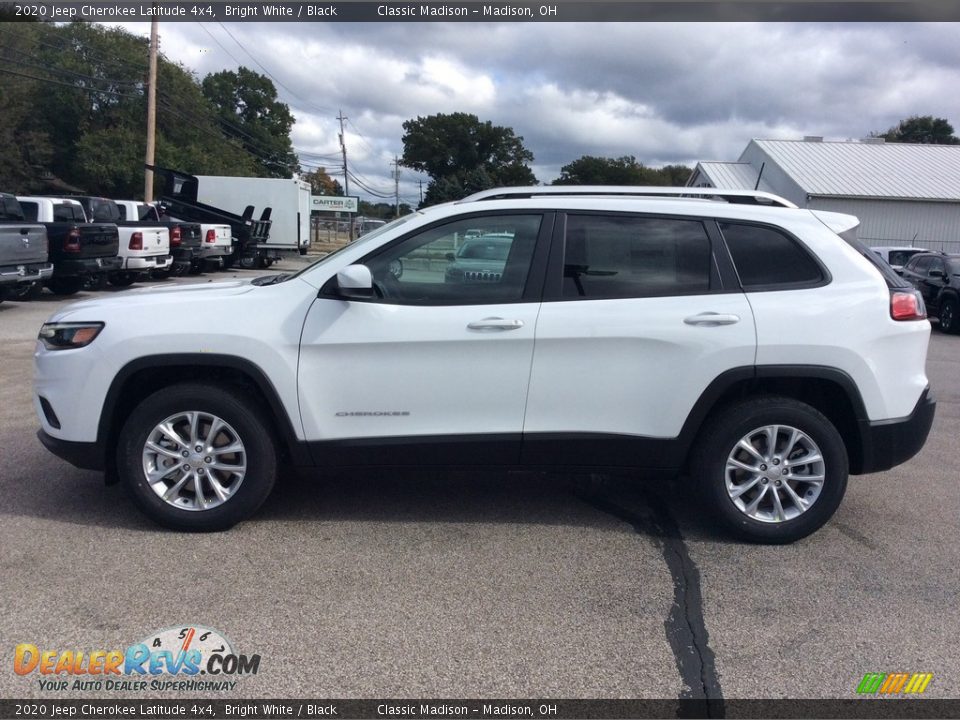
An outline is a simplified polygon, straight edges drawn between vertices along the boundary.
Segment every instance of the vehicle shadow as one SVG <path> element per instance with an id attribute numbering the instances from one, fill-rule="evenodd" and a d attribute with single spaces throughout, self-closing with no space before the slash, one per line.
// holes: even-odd
<path id="1" fill-rule="evenodd" d="M 683 498 L 683 489 L 627 476 L 607 478 L 598 489 L 582 482 L 583 475 L 549 473 L 490 471 L 424 471 L 386 469 L 373 471 L 335 471 L 320 476 L 284 469 L 270 497 L 249 522 L 263 524 L 315 522 L 538 525 L 582 527 L 605 531 L 658 535 L 660 526 L 679 527 L 698 536 L 714 537 L 711 528 Z M 121 531 L 167 533 L 140 513 L 121 485 L 104 485 L 103 474 L 75 469 L 51 457 L 35 464 L 29 473 L 31 479 L 0 477 L 0 488 L 6 497 L 0 515 L 26 517 Z M 657 522 L 649 523 L 644 518 L 659 518 Z"/>

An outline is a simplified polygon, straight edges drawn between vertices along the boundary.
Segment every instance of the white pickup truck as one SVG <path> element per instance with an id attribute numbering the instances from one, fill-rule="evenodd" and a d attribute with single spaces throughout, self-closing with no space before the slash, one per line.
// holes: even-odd
<path id="1" fill-rule="evenodd" d="M 224 224 L 211 224 L 201 223 L 202 251 L 202 257 L 206 271 L 225 269 L 225 259 L 232 254 L 234 241 L 231 226 Z"/>
<path id="2" fill-rule="evenodd" d="M 75 198 L 83 205 L 89 221 L 95 223 L 113 223 L 117 225 L 120 239 L 119 256 L 122 261 L 121 269 L 108 275 L 109 282 L 116 286 L 127 286 L 156 270 L 165 270 L 171 266 L 169 229 L 162 224 L 148 221 L 141 221 L 137 205 L 142 204 L 131 201 L 115 201 L 105 198 L 82 196 Z"/>

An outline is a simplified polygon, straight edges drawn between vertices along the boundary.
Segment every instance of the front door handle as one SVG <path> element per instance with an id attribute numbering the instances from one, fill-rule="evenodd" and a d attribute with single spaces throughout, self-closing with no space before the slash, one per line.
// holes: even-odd
<path id="1" fill-rule="evenodd" d="M 733 314 L 722 314 L 711 312 L 706 312 L 685 318 L 683 322 L 689 325 L 713 327 L 723 325 L 729 325 L 734 324 L 740 321 L 740 316 Z"/>
<path id="2" fill-rule="evenodd" d="M 467 327 L 472 330 L 513 330 L 521 328 L 524 324 L 522 320 L 515 319 L 509 320 L 497 317 L 489 317 L 481 320 L 469 323 Z"/>

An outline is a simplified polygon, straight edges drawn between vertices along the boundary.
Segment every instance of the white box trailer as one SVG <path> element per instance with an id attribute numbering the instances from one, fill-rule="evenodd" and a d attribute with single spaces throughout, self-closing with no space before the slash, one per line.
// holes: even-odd
<path id="1" fill-rule="evenodd" d="M 262 178 L 198 175 L 197 201 L 227 210 L 239 216 L 249 204 L 255 207 L 255 217 L 259 218 L 266 208 L 272 208 L 270 219 L 272 223 L 267 244 L 258 247 L 270 251 L 298 251 L 304 255 L 310 244 L 311 187 L 309 183 L 296 179 Z"/>

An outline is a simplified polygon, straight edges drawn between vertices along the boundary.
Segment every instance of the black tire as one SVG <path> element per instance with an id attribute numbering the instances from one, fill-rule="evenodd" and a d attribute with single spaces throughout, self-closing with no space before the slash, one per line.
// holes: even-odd
<path id="1" fill-rule="evenodd" d="M 277 451 L 271 428 L 263 421 L 264 413 L 259 406 L 242 398 L 241 394 L 225 386 L 185 383 L 164 388 L 143 400 L 128 417 L 118 439 L 116 459 L 119 476 L 139 508 L 155 522 L 171 529 L 202 532 L 226 530 L 252 515 L 267 498 L 275 483 L 277 470 Z M 164 500 L 150 486 L 145 476 L 143 452 L 149 436 L 161 422 L 178 414 L 196 411 L 223 419 L 231 431 L 225 441 L 232 444 L 234 433 L 243 445 L 244 476 L 227 499 L 215 507 L 199 510 L 181 509 Z M 201 482 L 201 493 L 216 500 L 208 479 Z M 168 462 L 177 463 L 194 461 L 203 469 L 199 456 L 182 461 L 178 458 Z M 183 487 L 186 491 L 195 493 L 194 480 L 190 478 Z M 234 476 L 220 475 L 226 484 L 237 480 Z M 171 478 L 183 478 L 183 473 L 173 468 Z M 182 451 L 186 446 L 181 442 L 178 446 Z"/>
<path id="2" fill-rule="evenodd" d="M 40 281 L 28 283 L 22 283 L 15 288 L 10 294 L 9 298 L 18 301 L 27 301 L 36 300 L 41 298 L 43 286 Z"/>
<path id="3" fill-rule="evenodd" d="M 239 259 L 239 266 L 244 269 L 254 269 L 259 262 L 259 258 L 255 256 L 241 256 Z"/>
<path id="4" fill-rule="evenodd" d="M 846 448 L 840 434 L 829 420 L 813 407 L 791 398 L 770 396 L 750 399 L 725 407 L 708 420 L 698 437 L 691 460 L 691 478 L 696 484 L 709 512 L 725 530 L 745 541 L 773 544 L 790 543 L 809 535 L 821 527 L 833 516 L 845 493 L 849 468 Z M 790 437 L 789 428 L 796 429 L 816 446 L 823 463 L 805 465 L 797 461 L 805 457 L 817 457 L 808 447 L 806 454 L 793 457 L 794 474 L 788 477 L 778 475 L 787 464 L 777 457 L 777 439 L 772 456 L 778 467 L 759 459 L 745 461 L 757 463 L 756 467 L 766 469 L 763 473 L 732 470 L 732 487 L 752 486 L 740 497 L 743 504 L 761 494 L 762 486 L 768 486 L 757 509 L 762 513 L 767 505 L 771 514 L 776 512 L 770 490 L 791 513 L 799 507 L 787 494 L 787 485 L 797 495 L 816 492 L 816 485 L 802 480 L 803 474 L 823 474 L 823 482 L 809 507 L 792 517 L 775 521 L 756 519 L 735 504 L 727 488 L 727 461 L 737 449 L 738 443 L 760 429 L 784 425 L 783 434 L 773 433 L 785 446 Z M 761 447 L 758 454 L 766 456 L 765 448 Z M 804 440 L 793 446 L 800 449 Z"/>
<path id="5" fill-rule="evenodd" d="M 225 256 L 223 262 L 223 269 L 226 270 L 231 269 L 237 261 L 237 254 L 238 253 L 234 252 L 229 255 Z"/>
<path id="6" fill-rule="evenodd" d="M 82 278 L 75 276 L 70 277 L 53 277 L 48 282 L 48 286 L 55 295 L 66 296 L 75 294 L 80 290 L 83 284 Z"/>
<path id="7" fill-rule="evenodd" d="M 83 280 L 82 288 L 85 290 L 94 291 L 98 291 L 105 290 L 108 285 L 108 273 L 102 272 L 86 276 Z"/>
<path id="8" fill-rule="evenodd" d="M 110 284 L 116 287 L 127 287 L 133 284 L 138 277 L 133 273 L 119 272 L 121 273 L 113 273 L 108 276 L 108 280 Z"/>
<path id="9" fill-rule="evenodd" d="M 952 298 L 946 298 L 941 301 L 938 315 L 939 319 L 940 330 L 945 333 L 956 334 L 960 329 L 960 318 L 958 318 L 958 305 L 956 300 Z"/>

